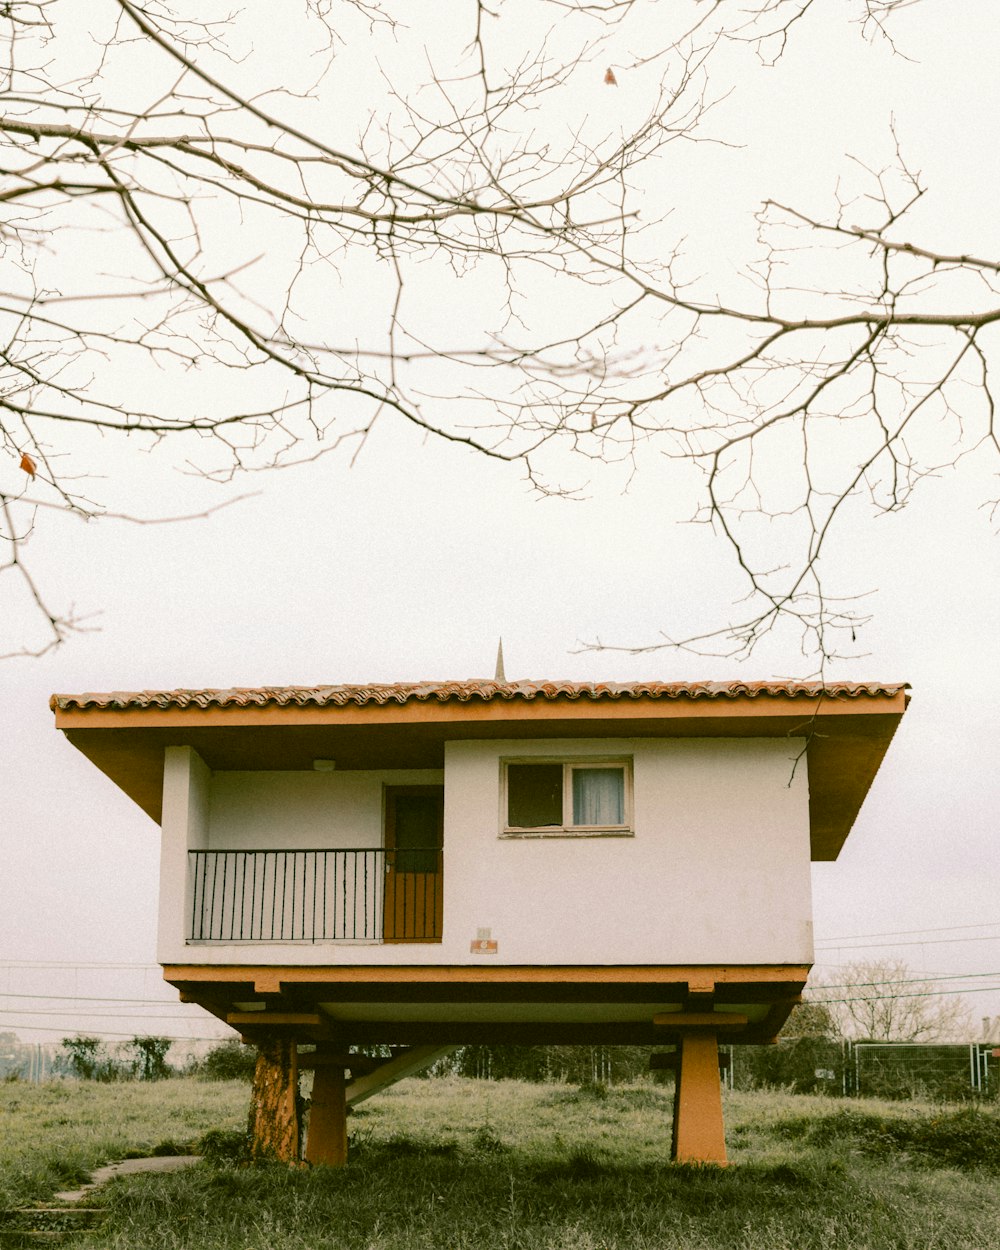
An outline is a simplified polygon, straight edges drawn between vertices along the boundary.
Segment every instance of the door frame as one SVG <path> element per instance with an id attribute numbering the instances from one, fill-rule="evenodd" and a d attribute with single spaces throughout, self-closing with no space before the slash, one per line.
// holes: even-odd
<path id="1" fill-rule="evenodd" d="M 383 845 L 385 857 L 382 939 L 384 943 L 442 942 L 444 802 L 444 784 L 436 784 L 384 785 L 383 790 Z M 395 799 L 407 797 L 433 797 L 439 800 L 437 831 L 437 868 L 435 873 L 398 873 L 394 865 L 396 818 Z M 403 893 L 399 895 L 397 891 L 401 884 Z M 407 901 L 411 912 L 407 917 Z"/>

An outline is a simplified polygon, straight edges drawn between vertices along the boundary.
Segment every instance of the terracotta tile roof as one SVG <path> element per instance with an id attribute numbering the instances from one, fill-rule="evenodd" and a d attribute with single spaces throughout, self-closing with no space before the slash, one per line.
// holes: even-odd
<path id="1" fill-rule="evenodd" d="M 300 687 L 279 687 L 56 694 L 50 700 L 51 709 L 101 709 L 105 710 L 227 707 L 384 705 L 388 703 L 513 700 L 633 700 L 642 698 L 707 700 L 782 697 L 810 699 L 892 696 L 910 688 L 907 683 L 795 682 L 593 683 L 562 681 L 538 681 L 498 682 L 491 680 Z"/>

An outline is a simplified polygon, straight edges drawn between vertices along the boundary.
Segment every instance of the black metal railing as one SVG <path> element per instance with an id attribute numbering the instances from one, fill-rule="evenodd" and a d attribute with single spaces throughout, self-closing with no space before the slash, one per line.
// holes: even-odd
<path id="1" fill-rule="evenodd" d="M 355 940 L 420 941 L 441 940 L 442 856 L 439 848 L 408 848 L 404 850 L 364 849 L 328 849 L 189 851 L 189 941 L 273 941 L 326 942 Z"/>

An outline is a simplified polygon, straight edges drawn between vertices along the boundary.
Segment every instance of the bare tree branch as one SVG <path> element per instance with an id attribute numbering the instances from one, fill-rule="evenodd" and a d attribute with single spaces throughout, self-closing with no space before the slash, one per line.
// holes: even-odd
<path id="1" fill-rule="evenodd" d="M 692 143 L 720 142 L 708 123 L 731 89 L 724 67 L 734 47 L 772 65 L 820 8 L 820 0 L 694 0 L 665 11 L 652 0 L 546 0 L 531 7 L 464 0 L 441 29 L 411 29 L 395 0 L 305 0 L 282 11 L 297 46 L 312 53 L 284 75 L 270 65 L 266 37 L 277 18 L 232 13 L 211 0 L 192 17 L 164 0 L 13 0 L 0 9 L 4 74 L 0 329 L 0 570 L 29 591 L 51 646 L 74 628 L 26 574 L 25 541 L 42 507 L 101 513 L 76 484 L 92 474 L 91 437 L 180 444 L 180 463 L 214 481 L 363 448 L 376 423 L 395 422 L 514 466 L 541 492 L 576 494 L 583 470 L 610 463 L 628 478 L 652 450 L 701 470 L 704 504 L 692 519 L 713 527 L 742 575 L 746 596 L 733 620 L 691 636 L 665 634 L 641 644 L 745 656 L 778 625 L 794 621 L 818 669 L 839 653 L 869 616 L 864 600 L 826 584 L 823 559 L 856 500 L 881 513 L 904 508 L 921 482 L 968 457 L 997 456 L 991 356 L 1000 307 L 1000 259 L 933 247 L 917 230 L 924 185 L 900 150 L 883 170 L 854 164 L 854 196 L 842 190 L 827 217 L 769 200 L 759 209 L 757 253 L 724 282 L 688 257 L 653 189 L 671 152 Z M 915 0 L 855 0 L 849 14 L 868 40 L 889 40 L 889 20 Z M 19 464 L 25 454 L 38 466 L 29 501 Z M 617 114 L 602 106 L 633 92 Z M 835 256 L 838 285 L 822 280 Z M 790 465 L 777 482 L 769 464 Z"/>

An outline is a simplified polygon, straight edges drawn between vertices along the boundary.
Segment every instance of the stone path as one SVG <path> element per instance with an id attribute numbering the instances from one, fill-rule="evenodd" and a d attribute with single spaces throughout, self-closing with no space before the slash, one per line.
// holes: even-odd
<path id="1" fill-rule="evenodd" d="M 52 1196 L 55 1200 L 67 1203 L 77 1203 L 95 1189 L 119 1176 L 148 1172 L 169 1172 L 183 1169 L 201 1161 L 200 1156 L 158 1156 L 154 1157 L 129 1159 L 98 1168 L 93 1171 L 91 1181 L 77 1189 L 59 1192 Z"/>
<path id="2" fill-rule="evenodd" d="M 56 1193 L 46 1203 L 0 1212 L 0 1250 L 21 1250 L 41 1244 L 57 1246 L 64 1241 L 73 1239 L 96 1226 L 104 1216 L 104 1208 L 84 1204 L 84 1200 L 95 1190 L 117 1177 L 145 1173 L 166 1173 L 189 1167 L 202 1160 L 197 1156 L 159 1156 L 124 1160 L 94 1169 L 89 1182 L 77 1188 Z"/>

